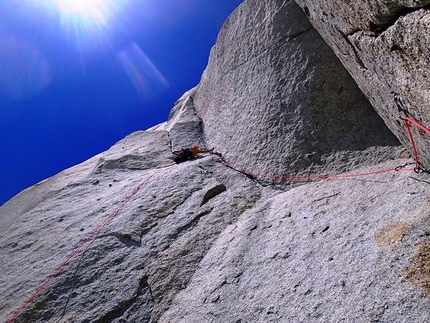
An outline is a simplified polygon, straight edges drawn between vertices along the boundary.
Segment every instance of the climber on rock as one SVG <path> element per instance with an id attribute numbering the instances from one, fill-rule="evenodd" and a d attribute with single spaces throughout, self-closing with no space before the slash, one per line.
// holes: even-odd
<path id="1" fill-rule="evenodd" d="M 193 146 L 191 147 L 173 151 L 173 154 L 175 154 L 174 160 L 176 163 L 180 163 L 189 160 L 194 159 L 197 154 L 200 153 L 212 153 L 214 148 L 210 149 L 201 149 L 197 146 Z"/>

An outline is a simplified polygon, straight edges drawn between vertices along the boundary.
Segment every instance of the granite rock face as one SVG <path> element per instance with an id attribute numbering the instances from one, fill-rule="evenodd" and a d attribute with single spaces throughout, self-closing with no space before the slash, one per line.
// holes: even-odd
<path id="1" fill-rule="evenodd" d="M 74 256 L 16 320 L 16 322 L 135 322 L 156 321 L 168 308 L 173 297 L 188 284 L 198 265 L 220 233 L 238 218 L 244 209 L 251 208 L 260 197 L 261 191 L 256 184 L 245 176 L 227 169 L 212 158 L 176 165 L 171 160 L 171 147 L 167 131 L 142 131 L 130 135 L 106 152 L 59 174 L 21 193 L 1 207 L 1 285 L 0 318 L 8 318 L 43 282 L 140 183 L 145 182 L 141 190 Z"/>
<path id="2" fill-rule="evenodd" d="M 177 165 L 171 162 L 171 146 L 167 130 L 150 130 L 135 133 L 120 141 L 108 151 L 61 173 L 22 192 L 0 208 L 0 265 L 0 317 L 5 323 L 69 256 L 74 255 L 24 308 L 13 322 L 337 322 L 344 320 L 351 322 L 428 322 L 430 307 L 428 297 L 430 276 L 423 263 L 428 263 L 430 198 L 426 176 L 407 171 L 391 172 L 358 178 L 307 181 L 301 180 L 286 186 L 275 185 L 269 181 L 250 177 L 225 166 L 210 155 Z M 397 159 L 355 172 L 393 168 L 411 160 Z M 121 204 L 137 187 L 141 187 L 125 204 Z M 87 240 L 77 253 L 72 253 Z M 105 221 L 105 225 L 91 235 Z"/>
<path id="3" fill-rule="evenodd" d="M 165 130 L 169 132 L 169 135 L 172 141 L 172 149 L 177 150 L 188 147 L 192 144 L 201 147 L 205 147 L 206 145 L 203 134 L 203 123 L 200 117 L 198 116 L 193 103 L 193 98 L 196 88 L 193 88 L 185 93 L 175 104 L 169 115 L 168 121 L 164 124 L 155 127 L 154 129 Z"/>
<path id="4" fill-rule="evenodd" d="M 268 1 L 247 0 L 227 20 L 221 30 L 217 41 L 211 52 L 208 65 L 194 94 L 194 105 L 198 115 L 203 120 L 205 140 L 208 145 L 215 148 L 241 167 L 268 173 L 340 172 L 363 163 L 362 152 L 366 151 L 378 161 L 387 159 L 385 147 L 399 144 L 370 105 L 346 70 L 310 23 L 298 5 L 293 1 L 274 0 Z"/>
<path id="5" fill-rule="evenodd" d="M 430 129 L 430 50 L 430 0 L 407 0 L 403 1 L 383 0 L 363 0 L 353 1 L 331 0 L 314 1 L 310 0 L 297 0 L 313 25 L 327 42 L 355 80 L 375 109 L 398 139 L 412 152 L 411 144 L 402 120 L 405 115 L 411 117 Z M 414 128 L 414 137 L 421 160 L 426 166 L 430 166 L 430 152 L 429 135 Z"/>
<path id="6" fill-rule="evenodd" d="M 429 261 L 428 240 L 422 239 L 429 233 L 427 195 L 428 184 L 418 182 L 406 174 L 389 174 L 366 180 L 340 180 L 307 184 L 273 196 L 267 195 L 224 231 L 201 262 L 187 288 L 177 294 L 169 309 L 161 318 L 162 322 L 378 322 L 428 322 L 430 318 L 430 303 L 423 290 L 417 290 L 408 278 L 408 272 L 414 272 L 418 268 L 422 286 L 429 282 L 428 271 L 411 263 L 415 252 L 424 258 L 421 262 Z M 427 251 L 420 250 L 419 241 Z"/>
<path id="7" fill-rule="evenodd" d="M 341 69 L 337 73 L 346 79 L 342 92 L 331 74 L 323 75 L 321 66 L 341 67 L 337 61 L 320 56 L 328 50 L 303 18 L 285 28 L 285 16 L 304 17 L 299 7 L 288 1 L 245 1 L 227 21 L 212 52 L 209 65 L 200 85 L 184 94 L 175 104 L 167 122 L 129 135 L 106 151 L 25 190 L 0 207 L 0 321 L 26 322 L 319 322 L 428 322 L 430 318 L 430 273 L 428 269 L 430 258 L 430 202 L 428 174 L 393 169 L 414 160 L 401 157 L 397 143 Z M 330 179 L 275 180 L 245 174 L 223 164 L 217 156 L 207 154 L 188 162 L 174 164 L 171 151 L 192 144 L 213 146 L 223 153 L 227 162 L 252 172 L 271 171 L 277 174 L 314 171 L 340 172 L 346 170 L 369 175 Z M 295 73 L 307 75 L 308 82 L 296 84 L 288 79 Z M 272 151 L 248 149 L 257 142 L 263 147 L 269 143 Z M 226 41 L 235 35 L 243 43 L 228 47 Z M 314 42 L 321 45 L 322 52 L 314 56 Z M 338 122 L 357 116 L 348 127 Z M 245 146 L 232 150 L 233 138 Z M 307 43 L 297 41 L 309 33 L 313 35 Z M 220 51 L 238 51 L 238 55 L 221 55 Z M 276 80 L 285 83 L 274 92 Z M 276 54 L 280 56 L 279 67 L 274 67 Z M 283 54 L 286 50 L 291 54 L 292 63 Z M 240 68 L 250 63 L 248 74 Z M 261 30 L 259 38 L 249 31 Z M 357 131 L 357 140 L 347 127 Z M 318 119 L 322 128 L 313 129 Z M 256 13 L 262 23 L 251 18 Z M 244 110 L 243 102 L 253 106 Z M 249 45 L 249 52 L 239 49 Z M 300 92 L 305 87 L 308 98 Z M 287 39 L 293 46 L 282 44 Z M 224 91 L 226 99 L 216 91 Z M 318 98 L 327 102 L 320 106 Z M 288 110 L 281 102 L 289 102 Z"/>

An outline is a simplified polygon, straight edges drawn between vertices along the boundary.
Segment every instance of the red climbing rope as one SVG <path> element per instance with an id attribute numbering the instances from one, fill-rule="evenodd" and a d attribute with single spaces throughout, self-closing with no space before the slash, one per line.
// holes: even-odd
<path id="1" fill-rule="evenodd" d="M 172 163 L 173 159 L 167 163 L 151 174 L 132 191 L 113 211 L 95 228 L 67 258 L 40 286 L 11 318 L 7 323 L 13 322 L 19 315 L 33 300 L 50 281 L 60 272 L 63 268 L 85 245 L 88 241 L 92 239 L 109 220 L 113 218 L 122 207 L 137 193 L 142 186 L 146 183 L 154 176 L 160 172 L 166 167 Z"/>
<path id="2" fill-rule="evenodd" d="M 425 127 L 421 124 L 415 120 L 409 117 L 405 117 L 403 120 L 410 122 L 427 133 L 430 134 L 430 130 Z"/>
<path id="3" fill-rule="evenodd" d="M 306 179 L 310 180 L 315 179 L 341 179 L 355 177 L 359 177 L 373 175 L 395 171 L 413 171 L 413 168 L 409 168 L 399 167 L 387 169 L 368 172 L 360 173 L 345 174 L 331 175 L 308 175 L 310 176 L 302 175 L 275 175 L 256 173 L 249 172 L 231 165 L 221 158 L 217 156 L 211 156 L 226 166 L 234 170 L 249 176 L 256 177 L 268 178 L 273 179 Z"/>
<path id="4" fill-rule="evenodd" d="M 404 119 L 405 126 L 409 135 L 410 140 L 413 150 L 414 157 L 415 163 L 415 169 L 418 169 L 419 167 L 419 163 L 417 150 L 415 144 L 410 126 L 408 120 Z"/>
<path id="5" fill-rule="evenodd" d="M 430 130 L 425 127 L 415 120 L 406 116 L 404 119 L 405 126 L 409 135 L 411 143 L 413 148 L 415 164 L 415 168 L 405 168 L 404 166 L 388 169 L 374 171 L 361 173 L 351 174 L 327 175 L 312 175 L 308 176 L 304 175 L 303 176 L 295 175 L 276 175 L 253 173 L 236 167 L 228 163 L 220 157 L 216 156 L 211 156 L 226 166 L 234 170 L 249 176 L 276 179 L 337 179 L 366 176 L 373 175 L 395 171 L 417 171 L 421 168 L 416 147 L 410 127 L 409 123 L 411 123 L 427 133 L 430 134 Z"/>
<path id="6" fill-rule="evenodd" d="M 415 163 L 415 168 L 410 168 L 400 167 L 361 173 L 330 175 L 312 175 L 308 176 L 292 175 L 275 175 L 254 173 L 235 167 L 216 155 L 212 155 L 212 157 L 228 167 L 234 170 L 249 176 L 276 179 L 340 179 L 373 175 L 395 171 L 415 171 L 420 169 L 417 151 L 409 123 L 411 123 L 427 133 L 430 134 L 430 130 L 411 118 L 405 116 L 404 121 L 413 148 Z M 63 268 L 84 246 L 88 241 L 92 239 L 101 228 L 136 194 L 140 188 L 154 176 L 161 171 L 175 160 L 177 156 L 175 157 L 149 176 L 132 191 L 90 234 L 68 257 L 45 281 L 31 296 L 17 312 L 13 316 L 7 323 L 11 323 L 40 292 Z"/>
<path id="7" fill-rule="evenodd" d="M 430 134 L 430 130 L 425 127 L 421 124 L 415 120 L 409 117 L 406 117 L 402 120 L 404 120 L 405 126 L 407 130 L 410 140 L 413 149 L 415 164 L 415 171 L 423 170 L 425 168 L 421 168 L 415 143 L 409 123 L 411 123 L 427 133 Z"/>

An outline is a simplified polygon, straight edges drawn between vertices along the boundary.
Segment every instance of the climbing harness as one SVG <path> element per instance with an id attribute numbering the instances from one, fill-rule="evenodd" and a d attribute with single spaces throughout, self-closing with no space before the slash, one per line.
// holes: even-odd
<path id="1" fill-rule="evenodd" d="M 173 158 L 175 162 L 176 163 L 178 164 L 186 161 L 194 159 L 194 156 L 190 149 L 191 148 L 185 148 Z"/>

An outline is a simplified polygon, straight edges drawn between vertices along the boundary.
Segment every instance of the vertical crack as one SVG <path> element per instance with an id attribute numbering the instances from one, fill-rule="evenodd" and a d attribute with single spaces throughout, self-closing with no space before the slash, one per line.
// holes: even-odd
<path id="1" fill-rule="evenodd" d="M 340 29 L 336 28 L 337 31 L 348 45 L 351 49 L 354 54 L 355 59 L 356 61 L 360 66 L 362 68 L 366 70 L 367 70 L 367 68 L 365 64 L 361 58 L 357 49 L 351 41 L 348 36 L 351 36 L 349 35 L 345 35 Z M 354 34 L 360 31 L 354 31 L 353 35 Z"/>

